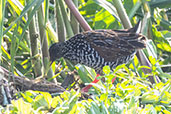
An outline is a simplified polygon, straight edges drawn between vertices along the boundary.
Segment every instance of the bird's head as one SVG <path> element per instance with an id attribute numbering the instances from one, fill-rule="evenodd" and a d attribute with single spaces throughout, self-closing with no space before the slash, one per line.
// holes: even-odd
<path id="1" fill-rule="evenodd" d="M 57 59 L 61 59 L 59 58 L 63 57 L 64 53 L 63 52 L 64 43 L 62 42 L 58 42 L 60 43 L 55 43 L 50 46 L 49 51 L 50 57 L 50 61 L 53 62 Z"/>

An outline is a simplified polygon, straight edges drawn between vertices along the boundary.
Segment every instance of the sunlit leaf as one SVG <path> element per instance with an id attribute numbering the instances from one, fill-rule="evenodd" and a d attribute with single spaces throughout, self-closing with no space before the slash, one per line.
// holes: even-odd
<path id="1" fill-rule="evenodd" d="M 111 70 L 109 66 L 105 66 L 103 67 L 103 71 L 105 74 L 109 74 Z"/>
<path id="2" fill-rule="evenodd" d="M 112 4 L 105 0 L 92 0 L 94 1 L 99 5 L 106 9 L 106 10 L 116 18 L 116 20 L 120 21 L 119 17 L 117 15 L 116 9 L 115 8 Z"/>

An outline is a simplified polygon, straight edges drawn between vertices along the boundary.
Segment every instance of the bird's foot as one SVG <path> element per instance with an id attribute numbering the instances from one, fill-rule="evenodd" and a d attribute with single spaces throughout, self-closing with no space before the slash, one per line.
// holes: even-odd
<path id="1" fill-rule="evenodd" d="M 81 92 L 88 92 L 88 90 L 93 86 L 90 84 L 85 87 L 81 89 Z M 96 83 L 101 79 L 97 79 L 97 77 L 101 76 L 98 74 L 97 74 L 94 81 L 91 83 Z M 112 80 L 112 82 L 113 84 L 116 78 L 115 76 Z"/>

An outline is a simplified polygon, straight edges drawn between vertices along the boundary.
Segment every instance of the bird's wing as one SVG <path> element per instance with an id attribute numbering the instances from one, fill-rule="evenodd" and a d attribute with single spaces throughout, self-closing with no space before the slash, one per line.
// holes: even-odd
<path id="1" fill-rule="evenodd" d="M 131 53 L 135 52 L 135 46 L 130 43 L 127 39 L 131 39 L 133 37 L 127 38 L 129 37 L 129 33 L 121 31 L 105 30 L 98 30 L 94 31 L 89 31 L 84 33 L 86 41 L 91 45 L 91 47 L 95 49 L 99 54 L 102 57 L 107 61 L 113 61 L 123 56 L 127 56 L 133 54 Z M 123 34 L 118 34 L 121 32 Z"/>

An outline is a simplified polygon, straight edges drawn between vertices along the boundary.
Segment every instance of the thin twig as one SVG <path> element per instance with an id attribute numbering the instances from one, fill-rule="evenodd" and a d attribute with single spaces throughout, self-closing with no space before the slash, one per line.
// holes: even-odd
<path id="1" fill-rule="evenodd" d="M 77 9 L 72 1 L 73 0 L 65 0 L 65 1 L 67 5 L 70 9 L 70 10 L 73 14 L 80 24 L 81 26 L 85 31 L 92 30 L 88 23 L 86 21 L 83 17 L 79 12 L 78 9 Z"/>

